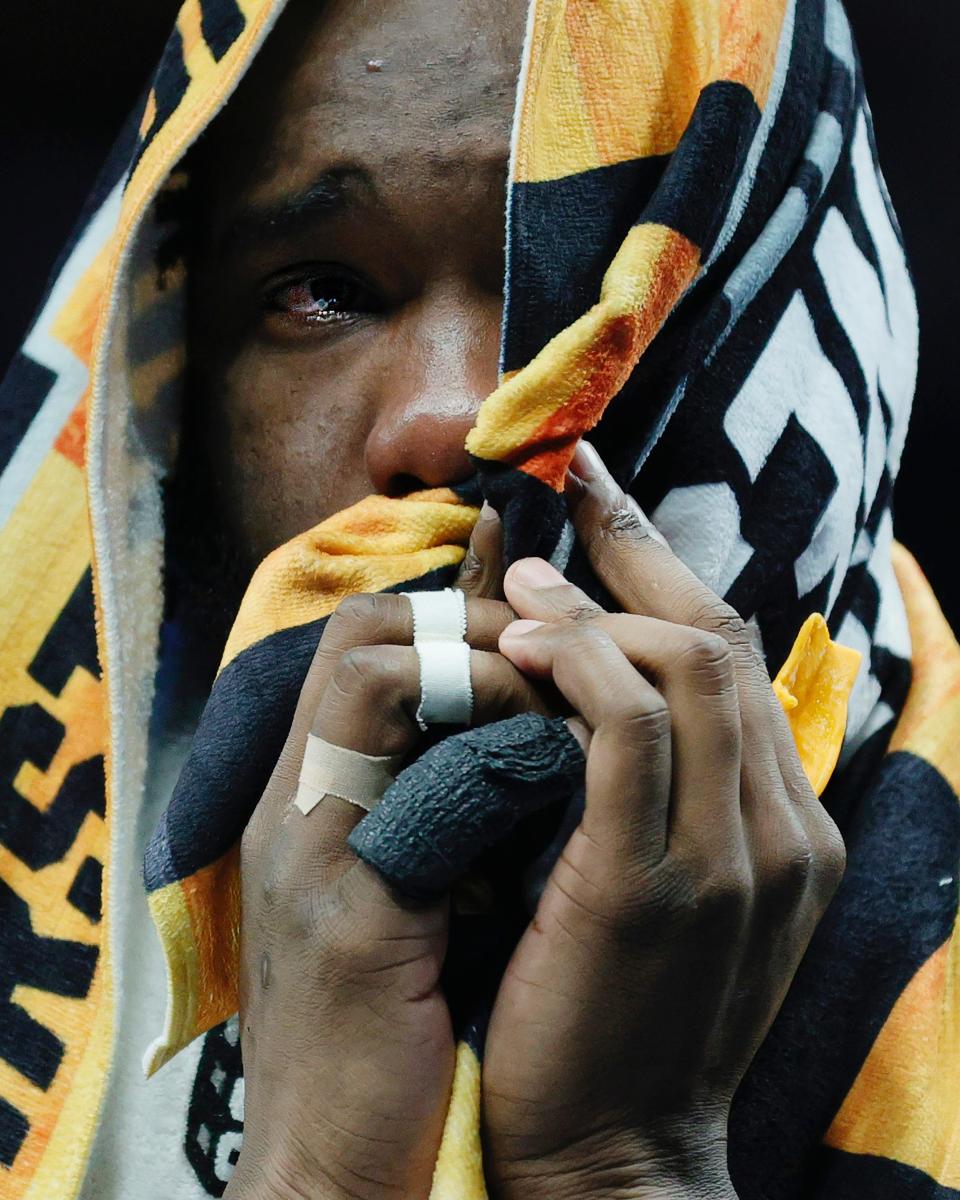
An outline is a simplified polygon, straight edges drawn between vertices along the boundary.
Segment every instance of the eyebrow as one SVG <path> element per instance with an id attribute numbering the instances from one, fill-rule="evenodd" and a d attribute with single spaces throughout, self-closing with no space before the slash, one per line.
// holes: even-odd
<path id="1" fill-rule="evenodd" d="M 276 240 L 289 236 L 318 221 L 332 216 L 352 205 L 376 199 L 376 188 L 368 171 L 356 165 L 344 165 L 326 169 L 305 189 L 285 196 L 267 205 L 251 206 L 241 209 L 229 223 L 217 240 L 219 251 Z"/>

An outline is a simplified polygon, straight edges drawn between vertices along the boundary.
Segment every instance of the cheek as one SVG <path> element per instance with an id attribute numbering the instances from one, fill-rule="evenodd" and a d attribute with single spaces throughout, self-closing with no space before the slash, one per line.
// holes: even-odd
<path id="1" fill-rule="evenodd" d="M 216 472 L 225 519 L 251 560 L 259 561 L 267 552 L 365 495 L 370 490 L 363 466 L 369 404 L 364 403 L 362 382 L 351 372 L 321 372 L 316 366 L 269 358 L 252 361 L 257 356 L 241 356 L 226 375 L 214 412 L 209 450 Z"/>

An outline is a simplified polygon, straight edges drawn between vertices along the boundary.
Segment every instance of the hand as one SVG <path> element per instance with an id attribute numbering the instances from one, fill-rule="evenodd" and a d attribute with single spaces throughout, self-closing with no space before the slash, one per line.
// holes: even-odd
<path id="1" fill-rule="evenodd" d="M 438 982 L 446 946 L 448 922 L 446 901 L 422 906 L 404 901 L 347 849 L 346 838 L 363 811 L 330 795 L 306 817 L 291 805 L 309 730 L 332 743 L 375 755 L 413 753 L 421 736 L 413 717 L 419 701 L 419 675 L 409 602 L 395 595 L 355 596 L 342 604 L 328 623 L 301 695 L 292 728 L 278 765 L 244 836 L 241 851 L 242 919 L 241 1028 L 246 1083 L 244 1144 L 227 1197 L 284 1200 L 305 1197 L 428 1197 L 446 1112 L 454 1064 L 454 1044 L 447 1007 Z M 536 688 L 496 651 L 498 636 L 514 615 L 507 605 L 482 598 L 499 590 L 499 523 L 489 519 L 479 524 L 460 584 L 469 595 L 467 609 L 476 723 L 545 708 Z"/>
<path id="2" fill-rule="evenodd" d="M 587 747 L 586 810 L 547 883 L 536 913 L 510 962 L 492 1013 L 483 1066 L 483 1114 L 491 1180 L 497 1197 L 727 1197 L 733 1194 L 726 1168 L 726 1129 L 731 1098 L 783 999 L 803 952 L 843 872 L 841 837 L 806 782 L 788 726 L 744 623 L 658 542 L 590 449 L 580 450 L 568 488 L 574 524 L 595 571 L 625 613 L 608 615 L 542 560 L 522 560 L 507 571 L 504 591 L 521 619 L 500 634 L 500 651 L 533 680 L 551 680 L 578 713 Z"/>

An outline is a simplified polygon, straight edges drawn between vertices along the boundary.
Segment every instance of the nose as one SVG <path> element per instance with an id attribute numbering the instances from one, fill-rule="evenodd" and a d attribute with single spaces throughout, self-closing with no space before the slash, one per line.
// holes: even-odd
<path id="1" fill-rule="evenodd" d="M 375 491 L 395 497 L 424 487 L 451 486 L 468 478 L 474 469 L 463 445 L 483 398 L 496 386 L 501 305 L 486 299 L 468 304 L 460 297 L 447 302 L 423 303 L 407 316 L 391 342 L 389 367 L 382 372 L 375 420 L 365 445 L 365 467 Z"/>

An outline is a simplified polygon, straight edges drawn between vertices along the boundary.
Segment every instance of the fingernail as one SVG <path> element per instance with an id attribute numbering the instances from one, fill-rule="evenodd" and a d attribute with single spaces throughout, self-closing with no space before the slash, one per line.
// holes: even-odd
<path id="1" fill-rule="evenodd" d="M 509 639 L 513 639 L 525 635 L 535 629 L 543 626 L 545 622 L 529 619 L 516 619 L 503 629 L 500 635 L 500 640 Z"/>
<path id="2" fill-rule="evenodd" d="M 603 497 L 611 504 L 619 502 L 623 494 L 622 490 L 604 463 L 596 449 L 588 441 L 580 440 L 571 463 L 572 470 L 594 493 Z"/>
<path id="3" fill-rule="evenodd" d="M 609 474 L 598 452 L 587 440 L 581 439 L 577 445 L 571 463 L 571 467 L 580 478 L 588 482 L 603 478 Z"/>
<path id="4" fill-rule="evenodd" d="M 478 523 L 490 521 L 499 519 L 497 511 L 493 507 L 488 501 L 484 500 L 482 504 L 478 518 Z"/>
<path id="5" fill-rule="evenodd" d="M 517 561 L 509 568 L 508 575 L 512 581 L 531 588 L 543 588 L 561 586 L 565 581 L 561 573 L 544 560 L 539 558 L 529 558 Z"/>

